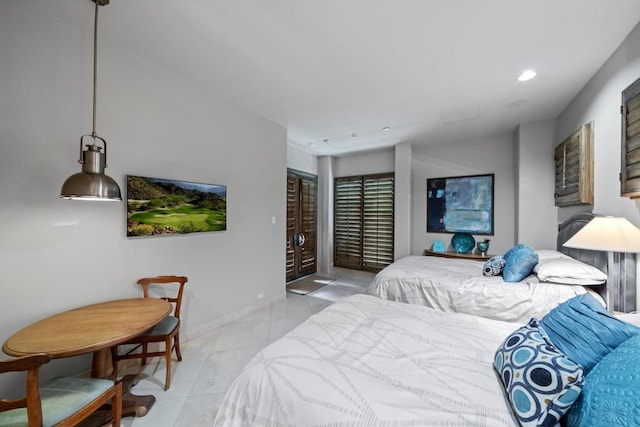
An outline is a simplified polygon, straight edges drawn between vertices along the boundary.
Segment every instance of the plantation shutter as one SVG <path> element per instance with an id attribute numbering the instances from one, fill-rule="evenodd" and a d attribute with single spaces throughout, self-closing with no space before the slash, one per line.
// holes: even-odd
<path id="1" fill-rule="evenodd" d="M 583 204 L 593 204 L 593 123 L 586 123 L 555 148 L 555 206 L 565 206 Z"/>
<path id="2" fill-rule="evenodd" d="M 337 178 L 335 181 L 335 202 L 334 206 L 335 212 L 334 225 L 335 223 L 334 242 L 334 265 L 343 267 L 360 269 L 362 264 L 362 252 L 361 248 L 362 236 L 362 207 L 363 189 L 361 177 L 350 177 L 348 178 Z"/>
<path id="3" fill-rule="evenodd" d="M 632 198 L 640 198 L 640 78 L 622 92 L 622 106 L 621 110 L 622 116 L 622 160 L 620 180 L 621 180 L 621 195 Z"/>
<path id="4" fill-rule="evenodd" d="M 363 264 L 365 269 L 380 270 L 393 261 L 394 204 L 394 176 L 375 178 L 364 178 L 364 195 L 363 248 Z"/>
<path id="5" fill-rule="evenodd" d="M 378 271 L 393 261 L 394 199 L 394 174 L 382 174 L 342 178 L 336 178 L 335 183 L 335 209 L 334 262 L 336 266 L 374 271 Z"/>

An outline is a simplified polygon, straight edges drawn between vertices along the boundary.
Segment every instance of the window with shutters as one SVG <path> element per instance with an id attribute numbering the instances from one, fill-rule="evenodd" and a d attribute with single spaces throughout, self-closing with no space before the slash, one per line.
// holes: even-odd
<path id="1" fill-rule="evenodd" d="M 555 206 L 563 206 L 586 204 L 593 204 L 593 121 L 582 126 L 555 148 Z"/>
<path id="2" fill-rule="evenodd" d="M 622 120 L 622 144 L 621 151 L 622 157 L 620 178 L 621 184 L 621 195 L 632 198 L 640 198 L 640 78 L 622 92 L 622 104 L 621 108 Z"/>
<path id="3" fill-rule="evenodd" d="M 334 229 L 334 265 L 343 267 L 373 271 L 379 271 L 393 261 L 394 201 L 394 173 L 335 178 Z"/>

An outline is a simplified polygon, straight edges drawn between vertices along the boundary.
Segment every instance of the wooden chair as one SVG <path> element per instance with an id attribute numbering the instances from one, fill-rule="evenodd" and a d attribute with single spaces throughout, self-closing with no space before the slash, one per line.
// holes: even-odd
<path id="1" fill-rule="evenodd" d="M 113 378 L 116 379 L 118 372 L 118 362 L 121 360 L 138 358 L 142 359 L 142 366 L 146 365 L 148 357 L 166 356 L 166 368 L 165 391 L 169 389 L 171 382 L 172 350 L 175 349 L 176 354 L 178 361 L 182 360 L 179 343 L 180 313 L 184 286 L 189 278 L 182 276 L 159 276 L 155 277 L 138 279 L 137 283 L 142 286 L 144 298 L 149 298 L 149 285 L 154 285 L 179 284 L 176 297 L 161 297 L 165 300 L 168 301 L 174 305 L 173 315 L 169 315 L 151 329 L 142 334 L 118 345 L 129 345 L 136 344 L 137 346 L 125 353 L 119 354 L 117 345 L 112 348 L 113 373 Z M 148 352 L 148 343 L 161 343 L 164 342 L 164 351 Z M 141 352 L 134 352 L 141 346 Z"/>
<path id="2" fill-rule="evenodd" d="M 122 410 L 122 384 L 106 379 L 71 377 L 60 377 L 54 378 L 40 385 L 39 380 L 39 370 L 40 366 L 50 361 L 51 357 L 46 354 L 36 354 L 12 359 L 0 360 L 0 373 L 11 372 L 27 372 L 26 397 L 18 399 L 0 399 L 0 426 L 14 426 L 18 425 L 31 427 L 54 426 L 60 427 L 75 426 L 90 416 L 103 405 L 111 402 L 111 426 L 119 427 Z"/>

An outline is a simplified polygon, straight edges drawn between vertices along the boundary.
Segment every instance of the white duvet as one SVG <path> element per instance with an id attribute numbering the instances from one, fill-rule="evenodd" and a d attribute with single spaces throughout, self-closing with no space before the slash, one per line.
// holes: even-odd
<path id="1" fill-rule="evenodd" d="M 478 426 L 495 427 L 516 425 L 492 365 L 493 356 L 499 344 L 519 325 L 462 314 L 447 313 L 420 306 L 392 302 L 366 295 L 355 295 L 328 307 L 258 353 L 243 370 L 227 392 L 217 415 L 215 426 Z"/>
<path id="2" fill-rule="evenodd" d="M 443 311 L 466 313 L 488 318 L 513 322 L 525 323 L 532 317 L 539 318 L 561 303 L 579 294 L 587 292 L 586 287 L 540 282 L 535 275 L 528 276 L 522 282 L 514 283 L 504 282 L 501 276 L 485 277 L 482 272 L 483 263 L 478 261 L 426 256 L 409 256 L 392 263 L 377 274 L 368 289 L 368 294 L 394 301 L 427 306 Z"/>

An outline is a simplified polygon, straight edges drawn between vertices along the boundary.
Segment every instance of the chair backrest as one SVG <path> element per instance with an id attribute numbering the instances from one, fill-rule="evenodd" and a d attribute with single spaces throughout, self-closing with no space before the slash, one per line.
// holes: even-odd
<path id="1" fill-rule="evenodd" d="M 174 306 L 174 310 L 173 314 L 176 318 L 180 318 L 180 312 L 182 300 L 184 286 L 188 279 L 186 276 L 182 276 L 165 275 L 167 276 L 159 276 L 139 279 L 137 283 L 143 287 L 143 295 L 145 298 L 149 298 L 149 285 L 158 285 L 180 283 L 176 297 L 160 297 L 163 299 L 173 304 Z"/>
<path id="2" fill-rule="evenodd" d="M 51 360 L 51 356 L 47 354 L 35 354 L 33 355 L 25 356 L 12 359 L 6 359 L 0 360 L 0 373 L 27 371 L 27 379 L 26 396 L 19 399 L 0 399 L 0 412 L 26 407 L 29 427 L 42 425 L 42 408 L 40 399 L 39 382 L 39 367 Z"/>

